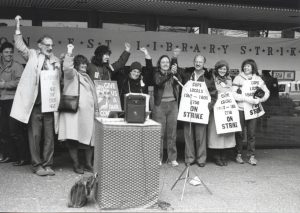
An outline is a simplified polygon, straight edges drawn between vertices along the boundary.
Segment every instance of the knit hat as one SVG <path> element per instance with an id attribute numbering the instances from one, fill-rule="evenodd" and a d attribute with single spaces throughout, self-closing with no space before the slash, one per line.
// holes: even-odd
<path id="1" fill-rule="evenodd" d="M 225 60 L 222 60 L 218 61 L 215 65 L 215 69 L 216 71 L 220 68 L 224 66 L 226 66 L 228 72 L 229 70 L 229 65 Z"/>
<path id="2" fill-rule="evenodd" d="M 135 69 L 139 70 L 141 72 L 142 71 L 142 67 L 140 63 L 138 62 L 133 62 L 130 67 L 130 72 Z"/>
<path id="3" fill-rule="evenodd" d="M 104 45 L 101 45 L 97 47 L 94 52 L 94 55 L 97 55 L 95 56 L 100 55 L 109 54 L 110 56 L 111 52 L 111 51 L 108 46 Z"/>

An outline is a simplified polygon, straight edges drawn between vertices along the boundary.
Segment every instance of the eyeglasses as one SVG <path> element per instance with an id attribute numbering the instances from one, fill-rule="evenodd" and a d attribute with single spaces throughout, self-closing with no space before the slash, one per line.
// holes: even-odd
<path id="1" fill-rule="evenodd" d="M 54 47 L 56 45 L 52 44 L 48 44 L 42 43 L 41 44 L 49 48 L 50 47 Z"/>

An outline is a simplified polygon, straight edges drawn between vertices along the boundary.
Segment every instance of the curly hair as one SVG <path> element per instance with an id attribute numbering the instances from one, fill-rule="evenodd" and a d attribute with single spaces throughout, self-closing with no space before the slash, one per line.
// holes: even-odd
<path id="1" fill-rule="evenodd" d="M 78 69 L 81 63 L 82 64 L 88 64 L 89 62 L 87 58 L 85 56 L 81 55 L 77 55 L 74 57 L 73 64 L 74 62 L 74 67 L 77 71 Z"/>
<path id="2" fill-rule="evenodd" d="M 103 60 L 102 62 L 103 56 L 104 55 L 106 54 L 111 55 L 111 51 L 108 46 L 104 45 L 101 45 L 97 47 L 94 52 L 94 56 L 92 57 L 91 62 L 97 66 L 102 66 L 103 64 Z"/>
<path id="3" fill-rule="evenodd" d="M 241 67 L 241 71 L 244 72 L 244 67 L 247 63 L 248 64 L 252 67 L 252 74 L 254 74 L 259 75 L 257 66 L 256 62 L 252 59 L 247 59 L 243 61 Z"/>
<path id="4" fill-rule="evenodd" d="M 12 43 L 8 42 L 4 42 L 4 44 L 3 42 L 0 48 L 0 52 L 2 53 L 4 49 L 9 48 L 13 50 L 14 52 L 14 45 Z"/>

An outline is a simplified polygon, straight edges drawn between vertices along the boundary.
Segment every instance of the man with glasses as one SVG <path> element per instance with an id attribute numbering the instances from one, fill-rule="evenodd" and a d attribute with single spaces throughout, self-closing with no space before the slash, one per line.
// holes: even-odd
<path id="1" fill-rule="evenodd" d="M 27 61 L 24 71 L 19 83 L 16 93 L 11 112 L 11 117 L 12 117 L 24 123 L 28 123 L 28 130 L 29 144 L 32 162 L 33 170 L 34 173 L 40 176 L 55 175 L 55 173 L 52 169 L 54 148 L 54 112 L 42 112 L 41 108 L 42 104 L 41 93 L 41 85 L 40 76 L 41 70 L 58 70 L 60 73 L 60 62 L 58 58 L 53 55 L 53 39 L 49 36 L 43 36 L 38 41 L 38 49 L 29 49 L 24 42 L 20 30 L 20 16 L 16 16 L 16 29 L 14 37 L 15 42 L 15 46 L 22 54 Z M 40 154 L 40 150 L 42 151 L 42 158 Z M 44 140 L 42 144 L 42 134 Z M 39 147 L 43 145 L 42 149 Z"/>

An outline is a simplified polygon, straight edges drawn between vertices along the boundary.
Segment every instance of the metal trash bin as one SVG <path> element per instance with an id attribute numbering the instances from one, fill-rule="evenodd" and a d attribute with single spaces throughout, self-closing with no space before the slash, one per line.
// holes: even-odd
<path id="1" fill-rule="evenodd" d="M 160 140 L 161 128 L 159 124 L 149 119 L 143 124 L 130 124 L 119 118 L 103 119 L 99 118 L 96 123 L 94 169 L 99 175 L 99 180 L 96 189 L 96 199 L 101 209 L 115 209 L 138 208 L 145 208 L 152 205 L 157 202 L 159 190 L 159 160 Z"/>

